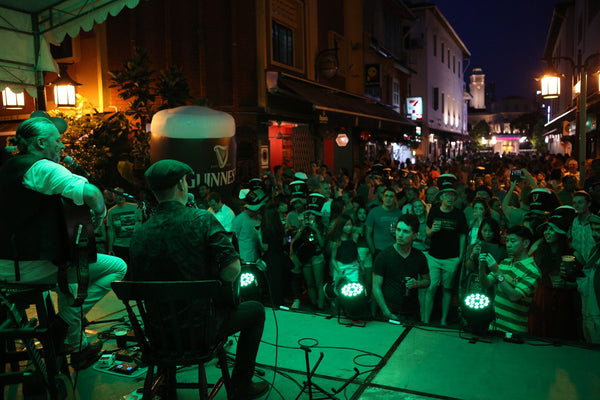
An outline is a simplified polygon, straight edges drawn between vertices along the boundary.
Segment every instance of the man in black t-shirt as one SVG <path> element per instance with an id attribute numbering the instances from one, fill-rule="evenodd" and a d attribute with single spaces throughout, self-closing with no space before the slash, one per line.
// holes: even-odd
<path id="1" fill-rule="evenodd" d="M 467 229 L 467 223 L 464 213 L 453 206 L 456 199 L 456 176 L 449 174 L 443 174 L 438 178 L 440 205 L 432 207 L 429 213 L 427 223 L 427 233 L 430 238 L 430 250 L 427 256 L 428 264 L 431 276 L 431 284 L 426 292 L 422 316 L 423 322 L 429 323 L 433 307 L 434 300 L 437 289 L 441 282 L 443 287 L 441 324 L 446 326 L 451 300 L 454 276 L 458 268 L 464 248 Z"/>
<path id="2" fill-rule="evenodd" d="M 410 214 L 406 214 L 401 216 L 396 226 L 395 235 L 395 243 L 381 251 L 375 260 L 373 276 L 373 295 L 386 319 L 399 321 L 406 319 L 414 321 L 419 320 L 419 304 L 417 288 L 428 287 L 430 280 L 426 257 L 421 251 L 413 248 L 412 243 L 419 230 L 419 222 L 415 216 Z"/>

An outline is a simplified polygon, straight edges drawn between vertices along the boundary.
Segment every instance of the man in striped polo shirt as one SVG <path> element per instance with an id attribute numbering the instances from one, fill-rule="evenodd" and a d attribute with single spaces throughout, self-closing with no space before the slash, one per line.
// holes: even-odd
<path id="1" fill-rule="evenodd" d="M 490 327 L 501 331 L 515 333 L 527 333 L 527 326 L 529 310 L 533 295 L 541 276 L 541 272 L 535 263 L 534 259 L 527 254 L 532 241 L 532 235 L 528 228 L 518 224 L 508 230 L 506 249 L 509 257 L 503 260 L 498 264 L 491 254 L 484 253 L 480 254 L 479 263 L 479 274 L 481 285 L 486 288 L 496 283 L 497 289 L 494 304 L 496 315 L 495 326 Z M 487 273 L 488 267 L 491 272 Z"/>

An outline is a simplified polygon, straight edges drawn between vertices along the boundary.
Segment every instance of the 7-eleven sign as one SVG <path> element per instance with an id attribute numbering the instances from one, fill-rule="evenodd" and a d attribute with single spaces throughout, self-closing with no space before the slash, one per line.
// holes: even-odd
<path id="1" fill-rule="evenodd" d="M 423 116 L 423 104 L 422 97 L 408 97 L 406 100 L 407 112 L 407 116 L 412 120 L 422 120 Z"/>

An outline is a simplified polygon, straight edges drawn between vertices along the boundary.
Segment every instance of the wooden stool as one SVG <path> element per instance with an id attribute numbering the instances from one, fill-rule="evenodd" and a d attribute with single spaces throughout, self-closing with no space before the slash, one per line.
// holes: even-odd
<path id="1" fill-rule="evenodd" d="M 3 361 L 0 367 L 0 400 L 4 399 L 4 387 L 8 385 L 23 384 L 23 398 L 48 395 L 50 399 L 65 399 L 72 391 L 71 377 L 65 355 L 60 352 L 66 332 L 66 324 L 56 315 L 51 293 L 56 285 L 38 284 L 15 284 L 2 282 L 0 286 L 0 354 Z M 26 311 L 31 305 L 35 306 L 36 318 L 28 319 Z M 20 362 L 27 360 L 33 366 L 26 369 L 21 369 Z M 37 339 L 41 344 L 41 348 L 34 345 Z M 7 364 L 11 366 L 9 373 L 6 368 Z"/>

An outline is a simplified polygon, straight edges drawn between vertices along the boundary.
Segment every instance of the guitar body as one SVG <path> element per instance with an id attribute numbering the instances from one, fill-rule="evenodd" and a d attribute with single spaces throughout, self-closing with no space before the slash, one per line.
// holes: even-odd
<path id="1" fill-rule="evenodd" d="M 65 225 L 65 236 L 68 240 L 67 255 L 69 262 L 72 262 L 80 256 L 80 249 L 77 241 L 79 233 L 79 244 L 82 239 L 87 240 L 86 247 L 87 259 L 89 263 L 93 263 L 97 261 L 97 255 L 94 228 L 91 216 L 90 210 L 86 205 L 76 206 L 71 199 L 62 198 L 63 208 L 63 218 Z"/>
<path id="2" fill-rule="evenodd" d="M 89 282 L 89 264 L 97 261 L 97 256 L 94 229 L 90 211 L 87 206 L 77 206 L 69 199 L 62 198 L 65 235 L 67 242 L 67 261 L 65 265 L 59 267 L 58 278 L 58 284 L 61 291 L 71 299 L 71 306 L 81 306 L 87 295 L 87 290 Z M 68 286 L 68 270 L 75 267 L 77 276 L 77 293 L 76 298 L 72 296 Z"/>

